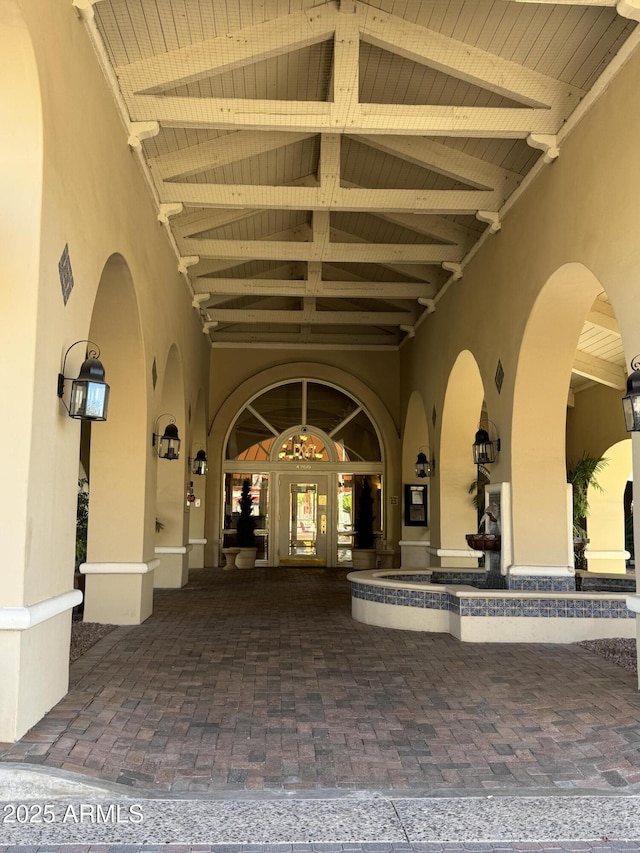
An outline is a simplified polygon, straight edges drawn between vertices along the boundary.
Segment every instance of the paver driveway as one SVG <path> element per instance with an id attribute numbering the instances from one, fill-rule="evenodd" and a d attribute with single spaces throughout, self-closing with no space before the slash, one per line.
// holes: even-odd
<path id="1" fill-rule="evenodd" d="M 431 793 L 601 791 L 633 793 L 640 782 L 640 700 L 634 675 L 575 646 L 463 644 L 448 636 L 374 628 L 351 620 L 349 587 L 343 570 L 258 569 L 249 571 L 195 570 L 184 590 L 156 592 L 153 616 L 141 626 L 117 629 L 72 666 L 70 693 L 16 745 L 0 745 L 0 760 L 34 762 L 147 789 L 182 792 L 336 789 L 340 788 Z"/>

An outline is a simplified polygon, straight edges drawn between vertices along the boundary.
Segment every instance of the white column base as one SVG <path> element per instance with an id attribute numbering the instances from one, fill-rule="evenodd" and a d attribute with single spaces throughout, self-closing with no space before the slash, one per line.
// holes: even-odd
<path id="1" fill-rule="evenodd" d="M 192 548 L 191 552 L 189 553 L 188 568 L 204 568 L 205 564 L 204 549 L 207 543 L 207 538 L 189 538 L 189 544 Z"/>
<path id="2" fill-rule="evenodd" d="M 427 550 L 431 556 L 436 558 L 432 565 L 444 568 L 477 568 L 479 558 L 482 554 L 474 549 L 464 548 L 430 547 Z"/>
<path id="3" fill-rule="evenodd" d="M 188 561 L 188 555 L 192 549 L 192 545 L 182 545 L 178 546 L 156 546 L 155 551 L 156 556 L 159 560 L 159 565 L 154 574 L 154 588 L 182 588 L 188 581 L 189 566 Z"/>
<path id="4" fill-rule="evenodd" d="M 584 554 L 587 559 L 588 571 L 600 573 L 622 574 L 626 574 L 626 561 L 630 558 L 630 553 L 625 550 L 593 550 L 588 548 L 584 550 Z"/>
<path id="5" fill-rule="evenodd" d="M 106 624 L 131 625 L 141 624 L 151 615 L 153 608 L 153 576 L 160 562 L 155 559 L 145 563 L 86 563 L 81 565 L 80 571 L 86 575 L 84 621 Z"/>
<path id="6" fill-rule="evenodd" d="M 0 608 L 0 682 L 2 686 L 0 706 L 0 741 L 15 742 L 43 717 L 68 691 L 69 653 L 72 608 L 82 600 L 82 594 L 76 590 L 70 591 L 30 606 Z"/>

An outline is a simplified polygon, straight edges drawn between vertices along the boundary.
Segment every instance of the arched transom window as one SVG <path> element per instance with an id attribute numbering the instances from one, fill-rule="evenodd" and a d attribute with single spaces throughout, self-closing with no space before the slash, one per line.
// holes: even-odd
<path id="1" fill-rule="evenodd" d="M 229 435 L 225 456 L 226 460 L 286 462 L 380 462 L 382 457 L 379 437 L 373 422 L 363 408 L 353 397 L 329 384 L 307 380 L 295 380 L 270 388 L 253 398 L 238 415 Z"/>

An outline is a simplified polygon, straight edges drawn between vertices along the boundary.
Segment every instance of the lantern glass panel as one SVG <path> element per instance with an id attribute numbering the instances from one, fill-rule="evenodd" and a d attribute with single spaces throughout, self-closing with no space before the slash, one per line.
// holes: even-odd
<path id="1" fill-rule="evenodd" d="M 73 381 L 71 391 L 69 413 L 72 418 L 101 421 L 106 420 L 109 394 L 109 387 L 106 383 L 89 380 L 78 379 Z"/>
<path id="2" fill-rule="evenodd" d="M 159 457 L 171 460 L 177 460 L 179 457 L 179 452 L 181 441 L 179 438 L 171 437 L 167 437 L 165 433 L 160 440 Z"/>
<path id="3" fill-rule="evenodd" d="M 640 431 L 640 395 L 631 394 L 622 398 L 623 409 L 624 413 L 626 429 L 628 432 L 633 431 Z"/>

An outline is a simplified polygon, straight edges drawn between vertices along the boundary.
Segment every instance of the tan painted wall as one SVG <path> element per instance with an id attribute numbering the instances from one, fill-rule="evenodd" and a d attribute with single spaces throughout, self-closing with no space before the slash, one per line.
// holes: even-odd
<path id="1" fill-rule="evenodd" d="M 567 409 L 567 459 L 578 459 L 584 452 L 594 456 L 604 455 L 609 447 L 630 437 L 630 434 L 626 432 L 622 413 L 621 399 L 623 392 L 599 384 L 575 395 L 575 406 Z M 638 297 L 640 300 L 640 283 L 638 289 Z"/>

